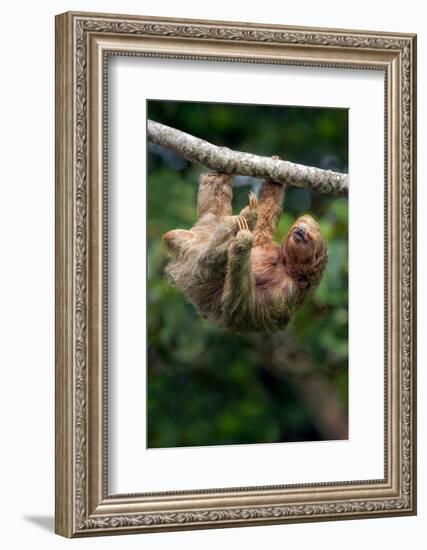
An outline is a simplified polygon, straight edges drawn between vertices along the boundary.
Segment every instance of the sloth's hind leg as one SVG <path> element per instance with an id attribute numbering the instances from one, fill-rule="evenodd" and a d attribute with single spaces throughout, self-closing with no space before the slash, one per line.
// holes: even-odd
<path id="1" fill-rule="evenodd" d="M 223 216 L 216 226 L 211 239 L 199 256 L 198 261 L 198 266 L 203 277 L 205 278 L 216 274 L 219 275 L 224 274 L 227 262 L 228 249 L 231 242 L 240 228 L 239 221 L 240 216 Z"/>

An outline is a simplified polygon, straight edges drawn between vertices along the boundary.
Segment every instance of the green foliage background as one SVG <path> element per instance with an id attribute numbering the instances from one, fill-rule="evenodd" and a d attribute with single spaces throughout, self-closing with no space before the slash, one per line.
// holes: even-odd
<path id="1" fill-rule="evenodd" d="M 288 190 L 276 239 L 280 242 L 295 218 L 308 211 L 319 221 L 328 243 L 329 260 L 323 280 L 312 299 L 298 311 L 285 331 L 269 336 L 259 334 L 242 336 L 221 331 L 204 321 L 178 290 L 169 285 L 164 275 L 167 256 L 161 238 L 163 233 L 174 228 L 190 228 L 196 219 L 196 201 L 198 177 L 206 168 L 190 163 L 157 146 L 149 146 L 148 161 L 148 447 L 160 447 L 318 440 L 347 438 L 348 359 L 348 203 L 345 199 L 294 188 Z M 348 160 L 348 112 L 342 109 L 262 106 L 155 101 L 148 101 L 148 118 L 180 129 L 219 145 L 268 156 L 275 155 L 290 161 L 346 172 Z M 247 203 L 249 185 L 237 185 L 234 197 L 235 213 Z M 255 191 L 261 182 L 254 180 L 252 184 Z"/>

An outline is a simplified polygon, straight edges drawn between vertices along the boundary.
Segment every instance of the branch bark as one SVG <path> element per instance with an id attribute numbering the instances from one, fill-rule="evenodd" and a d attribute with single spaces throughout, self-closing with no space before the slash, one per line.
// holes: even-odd
<path id="1" fill-rule="evenodd" d="M 302 187 L 311 188 L 321 193 L 326 193 L 348 197 L 348 175 L 318 168 L 297 164 L 283 160 L 275 160 L 270 157 L 256 155 L 244 152 L 234 151 L 225 147 L 219 147 L 199 138 L 176 129 L 153 121 L 148 119 L 147 128 L 148 140 L 172 151 L 178 155 L 190 161 L 202 164 L 216 171 L 230 174 L 251 176 L 264 179 L 270 179 L 279 183 Z"/>

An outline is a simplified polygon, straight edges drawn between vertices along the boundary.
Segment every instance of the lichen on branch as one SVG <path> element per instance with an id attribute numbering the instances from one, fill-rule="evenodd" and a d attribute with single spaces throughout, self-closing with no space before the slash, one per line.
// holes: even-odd
<path id="1" fill-rule="evenodd" d="M 179 130 L 148 119 L 147 126 L 147 136 L 149 141 L 173 151 L 178 155 L 190 161 L 204 165 L 215 171 L 229 174 L 249 176 L 271 180 L 281 183 L 299 187 L 311 188 L 321 193 L 326 193 L 348 197 L 348 175 L 332 171 L 290 162 L 283 160 L 233 150 L 212 144 L 204 140 Z"/>

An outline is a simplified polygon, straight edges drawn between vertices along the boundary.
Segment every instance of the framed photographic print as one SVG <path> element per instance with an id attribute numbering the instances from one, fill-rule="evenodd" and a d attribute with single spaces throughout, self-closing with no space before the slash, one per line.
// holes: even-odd
<path id="1" fill-rule="evenodd" d="M 416 36 L 409 34 L 340 30 L 69 12 L 56 17 L 56 532 L 66 537 L 404 515 L 416 513 L 415 348 L 415 205 Z"/>

